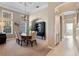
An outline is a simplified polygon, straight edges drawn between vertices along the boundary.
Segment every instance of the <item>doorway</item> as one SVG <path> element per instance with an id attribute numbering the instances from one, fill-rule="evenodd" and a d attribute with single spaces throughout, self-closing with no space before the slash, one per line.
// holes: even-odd
<path id="1" fill-rule="evenodd" d="M 65 55 L 78 55 L 78 49 L 76 37 L 76 33 L 77 23 L 77 16 L 78 18 L 77 13 L 70 13 L 70 15 L 68 10 L 68 14 L 63 14 L 62 19 L 62 38 L 64 45 L 65 51 Z"/>
<path id="2" fill-rule="evenodd" d="M 39 39 L 46 40 L 46 21 L 40 18 L 38 19 L 36 19 L 32 21 L 32 30 L 37 32 L 37 38 Z"/>

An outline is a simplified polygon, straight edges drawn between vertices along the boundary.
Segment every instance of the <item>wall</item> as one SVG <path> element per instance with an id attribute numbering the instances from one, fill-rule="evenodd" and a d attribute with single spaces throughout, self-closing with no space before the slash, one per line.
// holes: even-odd
<path id="1" fill-rule="evenodd" d="M 73 11 L 79 8 L 79 2 L 67 2 L 69 3 L 64 3 L 60 5 L 62 6 L 59 6 L 55 9 L 60 13 L 68 11 Z M 73 9 L 73 7 L 74 7 L 74 8 Z"/>
<path id="2" fill-rule="evenodd" d="M 55 9 L 59 4 L 60 6 L 61 2 L 49 2 L 48 5 L 48 32 L 47 30 L 48 34 L 47 38 L 48 40 L 48 47 L 52 48 L 55 47 L 55 40 L 56 42 L 55 35 Z"/>
<path id="3" fill-rule="evenodd" d="M 63 32 L 60 32 L 61 28 L 60 27 L 60 16 L 59 15 L 55 15 L 55 43 L 56 45 L 59 44 L 61 37 L 61 33 Z"/>
<path id="4" fill-rule="evenodd" d="M 30 16 L 30 24 L 31 22 L 31 21 L 36 19 L 40 19 L 40 18 L 46 21 L 46 39 L 48 43 L 48 47 L 51 48 L 53 48 L 55 45 L 55 40 L 56 42 L 55 37 L 55 10 L 56 6 L 60 5 L 61 3 L 62 2 L 57 3 L 59 2 L 54 3 L 56 2 L 52 3 L 54 2 L 49 2 L 48 4 L 48 8 L 41 10 L 38 12 L 31 15 Z"/>
<path id="5" fill-rule="evenodd" d="M 32 21 L 37 19 L 37 20 L 41 21 L 45 21 L 46 23 L 46 38 L 47 38 L 48 25 L 48 7 L 46 8 L 41 10 L 31 15 L 30 16 L 29 20 L 30 18 L 30 26 L 32 23 L 31 24 Z M 41 20 L 39 20 L 39 19 L 40 19 Z M 46 39 L 46 40 L 47 40 L 48 39 Z"/>
<path id="6" fill-rule="evenodd" d="M 44 8 L 46 9 L 43 9 L 37 12 L 30 15 L 30 22 L 36 19 L 40 19 L 40 18 L 44 20 L 45 21 L 49 20 L 48 19 L 48 8 Z"/>

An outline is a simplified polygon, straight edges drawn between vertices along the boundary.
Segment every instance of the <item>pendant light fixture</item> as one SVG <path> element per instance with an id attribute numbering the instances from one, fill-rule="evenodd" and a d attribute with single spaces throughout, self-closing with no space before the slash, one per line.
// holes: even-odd
<path id="1" fill-rule="evenodd" d="M 26 35 L 29 35 L 29 15 L 27 15 L 27 13 L 26 8 L 27 10 L 26 6 L 27 8 L 27 4 L 28 3 L 24 2 L 25 10 L 24 20 L 26 23 Z"/>
<path id="2" fill-rule="evenodd" d="M 24 2 L 25 11 L 24 20 L 25 22 L 27 20 L 26 9 L 26 2 Z"/>

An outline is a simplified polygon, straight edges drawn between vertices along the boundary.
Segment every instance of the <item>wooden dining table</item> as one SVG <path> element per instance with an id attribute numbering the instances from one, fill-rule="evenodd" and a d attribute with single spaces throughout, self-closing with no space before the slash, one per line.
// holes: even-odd
<path id="1" fill-rule="evenodd" d="M 21 36 L 21 38 L 25 41 L 26 45 L 30 45 L 31 43 L 32 36 Z"/>
<path id="2" fill-rule="evenodd" d="M 28 40 L 32 39 L 32 36 L 21 36 L 22 39 Z"/>
<path id="3" fill-rule="evenodd" d="M 27 35 L 24 33 L 22 33 L 21 36 L 22 39 L 28 40 L 32 39 L 32 35 L 31 34 Z"/>

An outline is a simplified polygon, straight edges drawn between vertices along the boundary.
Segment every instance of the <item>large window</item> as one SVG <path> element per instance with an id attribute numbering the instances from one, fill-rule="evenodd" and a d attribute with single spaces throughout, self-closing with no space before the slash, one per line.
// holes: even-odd
<path id="1" fill-rule="evenodd" d="M 0 32 L 5 33 L 12 34 L 13 32 L 13 20 L 12 22 L 13 18 L 13 13 L 5 10 L 2 10 L 2 19 L 0 19 Z"/>
<path id="2" fill-rule="evenodd" d="M 26 35 L 27 31 L 27 23 L 26 22 L 22 22 L 20 25 L 20 31 L 21 33 Z"/>
<path id="3" fill-rule="evenodd" d="M 5 25 L 3 27 L 3 32 L 8 33 L 13 33 L 12 28 L 12 21 L 5 21 L 7 20 L 3 21 Z"/>
<path id="4" fill-rule="evenodd" d="M 73 32 L 73 23 L 67 23 L 66 26 L 66 32 L 71 33 Z"/>

